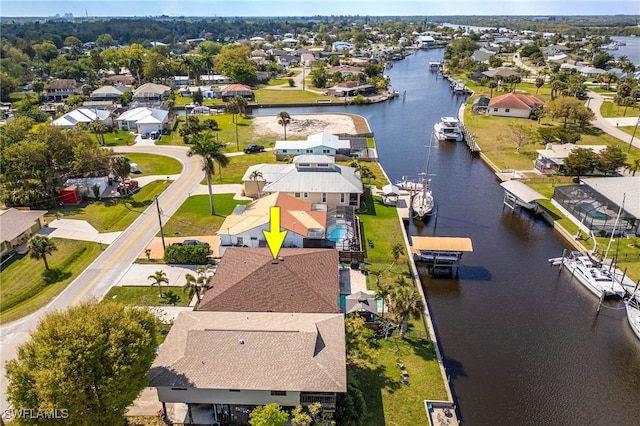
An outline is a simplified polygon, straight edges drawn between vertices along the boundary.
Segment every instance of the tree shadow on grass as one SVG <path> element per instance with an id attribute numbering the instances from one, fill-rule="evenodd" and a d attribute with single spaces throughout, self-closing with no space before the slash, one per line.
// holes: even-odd
<path id="1" fill-rule="evenodd" d="M 44 282 L 44 287 L 67 279 L 72 275 L 71 272 L 67 271 L 57 268 L 51 268 L 53 269 L 46 270 L 42 273 L 42 277 Z"/>
<path id="2" fill-rule="evenodd" d="M 362 393 L 365 399 L 367 408 L 366 416 L 362 424 L 371 425 L 384 425 L 384 409 L 382 395 L 382 390 L 387 389 L 391 394 L 403 386 L 400 382 L 389 379 L 386 374 L 386 368 L 383 364 L 369 367 L 355 366 L 349 366 L 349 372 L 358 381 L 358 387 Z"/>

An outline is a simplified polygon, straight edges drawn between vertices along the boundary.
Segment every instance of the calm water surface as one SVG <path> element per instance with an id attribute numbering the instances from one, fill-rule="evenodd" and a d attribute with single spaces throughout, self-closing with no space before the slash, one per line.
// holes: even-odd
<path id="1" fill-rule="evenodd" d="M 567 274 L 549 266 L 546 259 L 560 255 L 566 246 L 548 224 L 539 218 L 502 207 L 503 192 L 491 170 L 479 159 L 471 156 L 461 143 L 439 143 L 433 146 L 429 170 L 439 214 L 426 224 L 410 223 L 410 235 L 472 237 L 474 252 L 464 255 L 458 279 L 435 279 L 420 273 L 431 309 L 463 423 L 469 425 L 640 425 L 640 345 L 627 324 L 625 314 L 618 302 L 608 301 L 596 318 L 597 299 Z M 389 72 L 393 88 L 407 95 L 403 98 L 375 106 L 288 109 L 289 113 L 343 111 L 362 115 L 367 118 L 376 138 L 383 167 L 393 181 L 423 171 L 432 127 L 442 116 L 455 114 L 464 99 L 452 95 L 447 83 L 428 72 L 428 61 L 442 59 L 442 50 L 421 51 L 395 64 Z M 260 109 L 259 114 L 277 114 L 281 109 Z"/>

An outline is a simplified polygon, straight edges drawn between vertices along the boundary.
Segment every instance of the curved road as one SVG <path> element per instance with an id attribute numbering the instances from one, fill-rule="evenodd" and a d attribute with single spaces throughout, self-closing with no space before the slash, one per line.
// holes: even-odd
<path id="1" fill-rule="evenodd" d="M 36 312 L 12 323 L 0 326 L 0 345 L 2 349 L 0 353 L 0 410 L 4 411 L 9 405 L 6 399 L 6 389 L 8 382 L 5 376 L 4 366 L 6 361 L 15 357 L 18 345 L 26 341 L 44 314 L 56 310 L 62 310 L 77 303 L 94 297 L 100 299 L 119 280 L 139 254 L 160 230 L 155 202 L 150 206 L 111 244 L 61 293 L 50 303 Z M 117 147 L 113 151 L 125 153 L 146 153 L 162 155 L 174 158 L 182 163 L 183 169 L 181 174 L 158 198 L 164 217 L 172 216 L 189 195 L 198 188 L 204 176 L 199 158 L 186 156 L 188 148 L 172 146 L 134 146 L 130 147 Z"/>

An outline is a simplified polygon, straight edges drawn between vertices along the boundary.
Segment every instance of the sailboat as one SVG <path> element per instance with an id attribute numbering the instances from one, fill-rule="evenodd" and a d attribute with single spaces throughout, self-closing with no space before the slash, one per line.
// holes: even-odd
<path id="1" fill-rule="evenodd" d="M 430 182 L 429 175 L 429 167 L 432 143 L 433 139 L 433 133 L 428 149 L 427 160 L 425 170 L 420 176 L 420 180 L 418 188 L 413 195 L 412 206 L 414 217 L 424 222 L 426 222 L 430 216 L 435 204 L 432 192 L 429 183 Z"/>
<path id="2" fill-rule="evenodd" d="M 636 336 L 640 339 L 640 294 L 637 293 L 638 287 L 637 285 L 636 288 L 629 298 L 625 303 L 627 318 L 630 325 Z"/>

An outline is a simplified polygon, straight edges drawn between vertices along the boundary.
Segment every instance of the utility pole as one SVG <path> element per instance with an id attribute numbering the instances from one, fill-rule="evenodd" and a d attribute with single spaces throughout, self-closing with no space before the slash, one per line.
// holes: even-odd
<path id="1" fill-rule="evenodd" d="M 163 248 L 163 254 L 166 249 L 166 246 L 164 236 L 162 223 L 161 216 L 161 212 L 159 204 L 158 196 L 156 196 L 155 199 L 157 210 L 158 217 L 162 242 Z"/>
<path id="2" fill-rule="evenodd" d="M 631 139 L 629 144 L 628 151 L 629 153 L 635 136 L 639 123 L 640 125 L 640 118 L 639 116 L 635 126 Z"/>

